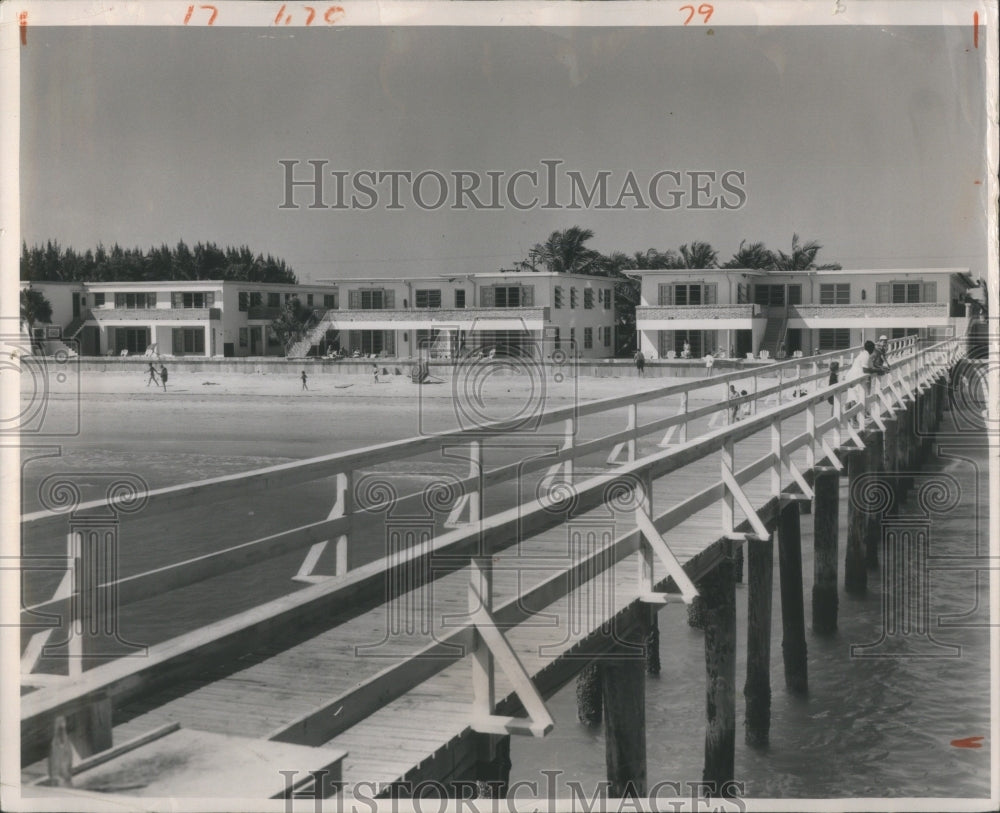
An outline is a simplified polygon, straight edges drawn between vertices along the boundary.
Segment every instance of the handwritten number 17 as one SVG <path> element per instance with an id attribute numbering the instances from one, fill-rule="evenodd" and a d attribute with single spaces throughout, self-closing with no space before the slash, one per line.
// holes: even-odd
<path id="1" fill-rule="evenodd" d="M 703 23 L 707 23 L 714 11 L 714 7 L 708 3 L 703 3 L 696 8 L 692 5 L 684 5 L 680 7 L 680 11 L 688 11 L 689 13 L 683 24 L 688 25 L 697 13 L 703 18 Z"/>

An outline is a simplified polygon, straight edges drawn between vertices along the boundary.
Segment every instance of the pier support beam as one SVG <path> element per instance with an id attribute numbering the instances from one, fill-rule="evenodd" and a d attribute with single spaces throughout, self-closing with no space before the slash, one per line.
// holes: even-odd
<path id="1" fill-rule="evenodd" d="M 602 677 L 605 724 L 606 766 L 610 798 L 623 798 L 627 796 L 641 797 L 646 795 L 647 770 L 646 765 L 645 676 L 645 659 L 632 650 L 623 650 L 606 655 L 600 662 Z"/>
<path id="2" fill-rule="evenodd" d="M 599 725 L 603 719 L 602 682 L 601 671 L 597 662 L 588 665 L 578 676 L 576 686 L 577 709 L 579 722 L 591 726 Z"/>
<path id="3" fill-rule="evenodd" d="M 897 451 L 898 419 L 895 411 L 882 416 L 885 427 L 883 434 L 883 458 L 879 469 L 882 474 L 882 479 L 891 494 L 890 506 L 887 510 L 890 515 L 895 512 L 898 501 L 896 477 L 898 452 Z"/>
<path id="4" fill-rule="evenodd" d="M 867 517 L 858 495 L 858 481 L 866 473 L 869 456 L 867 450 L 854 449 L 847 454 L 848 493 L 848 508 L 847 517 L 848 523 L 845 562 L 845 592 L 854 595 L 865 595 L 867 590 L 867 570 L 865 562 L 865 536 L 867 528 Z"/>
<path id="5" fill-rule="evenodd" d="M 661 670 L 660 651 L 660 643 L 657 605 L 651 604 L 648 608 L 648 618 L 644 636 L 646 649 L 646 667 L 647 675 L 658 676 Z"/>
<path id="6" fill-rule="evenodd" d="M 477 756 L 475 768 L 475 780 L 478 786 L 478 798 L 506 798 L 509 783 L 511 763 L 510 754 L 510 735 L 477 734 Z"/>
<path id="7" fill-rule="evenodd" d="M 865 560 L 868 570 L 877 570 L 879 565 L 879 551 L 882 535 L 882 517 L 881 512 L 870 511 L 866 513 L 865 544 Z M 882 469 L 884 449 L 883 433 L 880 429 L 869 432 L 865 440 L 868 456 L 867 466 L 870 473 L 880 473 Z"/>
<path id="8" fill-rule="evenodd" d="M 771 702 L 770 668 L 773 570 L 773 542 L 769 539 L 751 539 L 747 541 L 748 599 L 747 667 L 744 694 L 746 705 L 745 742 L 752 746 L 768 745 Z"/>
<path id="9" fill-rule="evenodd" d="M 839 471 L 832 467 L 816 467 L 813 485 L 815 500 L 814 527 L 814 583 L 812 591 L 812 627 L 815 633 L 831 633 L 837 630 L 838 602 L 838 586 L 837 582 L 839 519 Z"/>
<path id="10" fill-rule="evenodd" d="M 701 581 L 700 591 L 704 599 L 705 621 L 706 700 L 707 718 L 703 780 L 718 790 L 734 779 L 735 746 L 735 692 L 736 626 L 735 585 L 732 557 L 728 556 Z"/>
<path id="11" fill-rule="evenodd" d="M 913 465 L 912 460 L 913 428 L 913 403 L 907 400 L 906 406 L 899 414 L 897 430 L 897 475 L 895 479 L 897 484 L 896 495 L 898 505 L 902 505 L 912 484 L 912 479 L 910 475 Z"/>
<path id="12" fill-rule="evenodd" d="M 782 645 L 786 688 L 794 694 L 806 694 L 808 689 L 803 590 L 800 524 L 800 512 L 796 501 L 783 501 L 780 507 L 778 533 L 780 590 L 781 595 L 783 636 Z"/>

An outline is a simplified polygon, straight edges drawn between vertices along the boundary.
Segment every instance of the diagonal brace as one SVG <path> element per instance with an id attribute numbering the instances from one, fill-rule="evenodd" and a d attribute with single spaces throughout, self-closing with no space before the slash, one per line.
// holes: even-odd
<path id="1" fill-rule="evenodd" d="M 724 464 L 720 467 L 724 486 L 729 490 L 746 516 L 756 534 L 763 538 L 770 538 L 770 534 L 758 515 L 728 466 Z"/>
<path id="2" fill-rule="evenodd" d="M 690 604 L 698 594 L 697 589 L 655 526 L 651 518 L 643 508 L 637 508 L 636 513 L 636 520 L 638 527 L 646 542 L 661 561 L 681 592 L 681 597 L 684 603 Z M 653 592 L 641 597 L 643 601 L 662 603 L 667 603 L 670 599 L 660 597 L 666 597 L 671 594 Z"/>

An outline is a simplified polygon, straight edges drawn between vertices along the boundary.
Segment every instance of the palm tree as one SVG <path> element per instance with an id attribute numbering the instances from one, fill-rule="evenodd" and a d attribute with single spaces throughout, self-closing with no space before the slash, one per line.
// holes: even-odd
<path id="1" fill-rule="evenodd" d="M 662 252 L 654 248 L 650 248 L 643 252 L 635 252 L 632 259 L 634 268 L 640 270 L 663 269 L 677 269 L 685 267 L 683 261 L 672 249 Z"/>
<path id="2" fill-rule="evenodd" d="M 554 231 L 544 243 L 538 243 L 530 249 L 527 264 L 532 270 L 540 266 L 545 270 L 560 273 L 569 273 L 582 274 L 593 273 L 600 265 L 603 258 L 599 252 L 586 246 L 586 242 L 595 236 L 592 230 L 574 226 L 562 231 Z"/>
<path id="3" fill-rule="evenodd" d="M 822 246 L 814 240 L 800 245 L 798 234 L 793 234 L 791 254 L 779 250 L 775 257 L 774 270 L 781 271 L 820 270 L 838 270 L 842 267 L 838 264 L 816 265 L 815 259 Z"/>
<path id="4" fill-rule="evenodd" d="M 776 260 L 774 253 L 766 248 L 763 242 L 758 242 L 747 244 L 744 239 L 731 259 L 721 267 L 731 269 L 769 269 L 774 268 Z"/>
<path id="5" fill-rule="evenodd" d="M 27 328 L 33 353 L 39 348 L 34 335 L 34 327 L 36 323 L 49 324 L 52 320 L 52 305 L 41 292 L 35 289 L 27 288 L 20 291 L 20 320 Z"/>
<path id="6" fill-rule="evenodd" d="M 690 245 L 685 244 L 680 247 L 679 252 L 683 263 L 681 267 L 689 269 L 708 269 L 717 267 L 717 252 L 707 242 L 693 241 Z"/>

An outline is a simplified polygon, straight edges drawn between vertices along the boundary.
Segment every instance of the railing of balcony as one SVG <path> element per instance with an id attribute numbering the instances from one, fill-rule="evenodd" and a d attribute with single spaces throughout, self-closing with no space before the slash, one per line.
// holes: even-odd
<path id="1" fill-rule="evenodd" d="M 762 306 L 755 304 L 713 304 L 705 305 L 640 306 L 636 308 L 636 319 L 705 319 L 720 318 L 724 319 L 745 318 L 759 318 L 765 315 L 762 311 Z"/>

